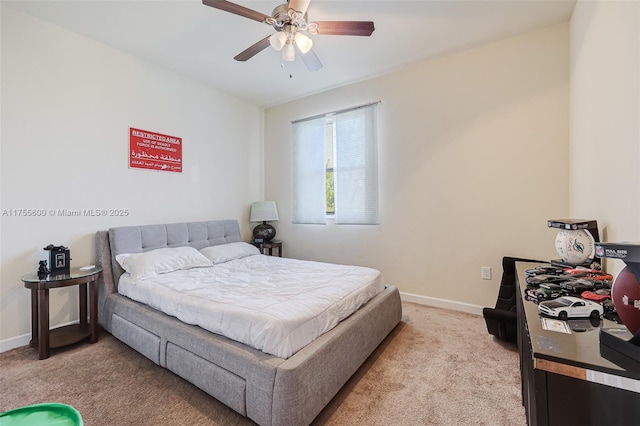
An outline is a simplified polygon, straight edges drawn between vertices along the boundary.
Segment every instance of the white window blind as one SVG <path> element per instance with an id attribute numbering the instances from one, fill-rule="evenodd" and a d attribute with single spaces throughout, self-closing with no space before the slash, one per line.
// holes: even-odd
<path id="1" fill-rule="evenodd" d="M 377 148 L 375 126 L 375 109 L 373 105 L 336 115 L 335 166 L 335 203 L 336 207 L 335 220 L 337 224 L 378 224 L 378 185 L 377 162 Z"/>
<path id="2" fill-rule="evenodd" d="M 334 159 L 333 172 L 335 186 L 335 224 L 379 224 L 378 180 L 376 103 L 293 123 L 293 134 L 294 223 L 325 223 L 327 203 L 326 194 L 327 160 L 326 156 L 325 137 L 333 146 Z M 332 120 L 335 126 L 326 126 Z M 333 132 L 328 136 L 327 131 Z"/>
<path id="3" fill-rule="evenodd" d="M 293 223 L 303 223 L 316 224 L 325 223 L 325 165 L 324 161 L 325 153 L 325 117 L 318 118 L 294 123 L 293 130 Z"/>

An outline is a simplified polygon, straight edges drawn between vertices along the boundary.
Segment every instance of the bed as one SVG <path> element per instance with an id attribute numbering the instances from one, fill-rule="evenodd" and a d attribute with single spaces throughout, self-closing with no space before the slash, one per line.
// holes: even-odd
<path id="1" fill-rule="evenodd" d="M 216 246 L 225 247 L 242 241 L 238 223 L 234 220 L 213 221 L 120 227 L 98 232 L 96 236 L 97 258 L 104 271 L 99 283 L 99 323 L 110 333 L 160 366 L 164 367 L 198 387 L 234 410 L 261 425 L 309 425 L 352 375 L 401 320 L 402 312 L 398 289 L 394 286 L 384 286 L 376 291 L 375 296 L 332 328 L 301 348 L 291 348 L 280 356 L 256 348 L 208 330 L 198 325 L 188 323 L 123 295 L 118 292 L 120 277 L 125 273 L 116 257 L 123 254 L 140 253 L 171 247 L 192 247 L 198 250 Z"/>

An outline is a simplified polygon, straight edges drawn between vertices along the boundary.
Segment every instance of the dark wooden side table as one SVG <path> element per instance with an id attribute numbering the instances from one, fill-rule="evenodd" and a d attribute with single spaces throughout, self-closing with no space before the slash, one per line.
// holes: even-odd
<path id="1" fill-rule="evenodd" d="M 282 240 L 270 240 L 272 241 L 258 242 L 252 241 L 251 244 L 255 246 L 259 249 L 261 253 L 270 255 L 271 257 L 273 254 L 273 249 L 276 248 L 278 249 L 278 257 L 282 257 L 283 253 L 282 246 Z"/>
<path id="2" fill-rule="evenodd" d="M 72 267 L 69 274 L 51 274 L 41 280 L 36 273 L 29 274 L 22 277 L 25 288 L 31 289 L 32 338 L 30 342 L 30 347 L 39 347 L 39 359 L 45 359 L 49 357 L 50 349 L 68 345 L 90 338 L 90 343 L 95 343 L 98 339 L 98 298 L 97 283 L 102 271 L 102 267 L 95 267 L 88 270 L 82 270 Z M 60 327 L 50 330 L 49 325 L 49 289 L 66 287 L 79 285 L 79 323 Z M 89 286 L 89 311 L 87 307 L 87 286 Z M 87 312 L 90 317 L 87 322 Z"/>

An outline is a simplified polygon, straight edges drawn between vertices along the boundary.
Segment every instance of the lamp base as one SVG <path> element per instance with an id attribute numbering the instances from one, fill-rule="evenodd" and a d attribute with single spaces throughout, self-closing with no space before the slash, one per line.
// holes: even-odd
<path id="1" fill-rule="evenodd" d="M 263 220 L 263 223 L 258 225 L 254 228 L 253 233 L 254 240 L 270 241 L 274 238 L 276 234 L 276 230 L 272 225 L 268 224 Z"/>

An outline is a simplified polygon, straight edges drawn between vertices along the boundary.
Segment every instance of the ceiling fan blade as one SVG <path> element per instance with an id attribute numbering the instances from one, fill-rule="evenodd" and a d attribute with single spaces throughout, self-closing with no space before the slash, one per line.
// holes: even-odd
<path id="1" fill-rule="evenodd" d="M 233 58 L 237 61 L 246 61 L 254 56 L 263 50 L 270 45 L 269 40 L 270 36 L 267 36 L 251 46 Z"/>
<path id="2" fill-rule="evenodd" d="M 253 10 L 237 4 L 224 0 L 202 0 L 203 4 L 214 8 L 228 12 L 251 19 L 261 22 L 263 22 L 271 16 Z"/>
<path id="3" fill-rule="evenodd" d="M 300 13 L 303 17 L 306 12 L 310 2 L 310 0 L 289 0 L 288 3 L 288 8 Z"/>
<path id="4" fill-rule="evenodd" d="M 317 34 L 328 35 L 342 35 L 365 36 L 370 36 L 374 30 L 374 23 L 370 21 L 319 21 L 314 23 L 317 24 Z"/>
<path id="5" fill-rule="evenodd" d="M 322 64 L 317 56 L 311 48 L 307 53 L 303 53 L 298 49 L 296 49 L 298 53 L 308 70 L 312 72 L 321 69 L 323 65 Z"/>

